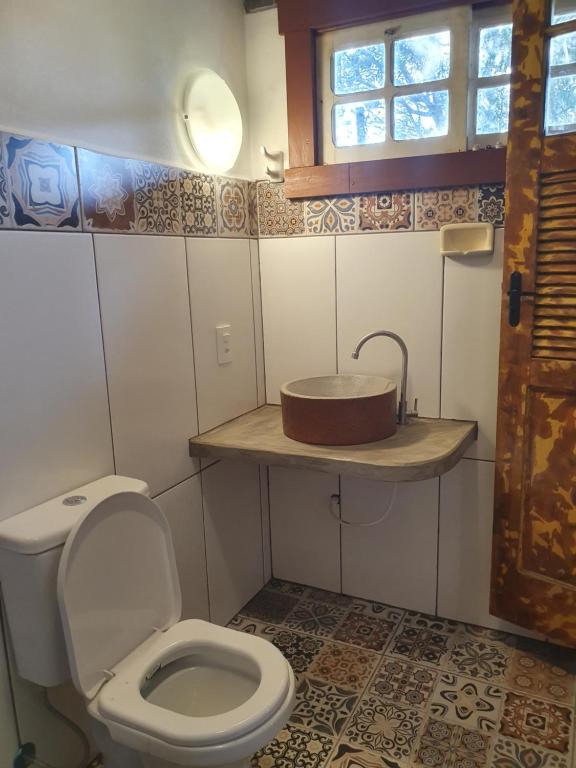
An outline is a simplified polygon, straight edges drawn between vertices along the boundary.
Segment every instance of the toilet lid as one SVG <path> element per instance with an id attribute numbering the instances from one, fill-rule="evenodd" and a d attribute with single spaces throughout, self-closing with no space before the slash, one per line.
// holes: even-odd
<path id="1" fill-rule="evenodd" d="M 76 525 L 68 537 L 60 560 L 58 576 L 58 599 L 74 686 L 88 698 L 93 698 L 109 676 L 105 674 L 154 633 L 155 629 L 165 629 L 179 621 L 181 610 L 181 596 L 171 535 L 167 519 L 155 503 L 138 492 L 122 492 L 109 497 L 89 511 Z"/>

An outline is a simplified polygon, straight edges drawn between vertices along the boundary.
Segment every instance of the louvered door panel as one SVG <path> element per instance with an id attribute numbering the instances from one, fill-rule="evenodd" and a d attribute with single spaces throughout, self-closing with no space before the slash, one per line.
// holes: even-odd
<path id="1" fill-rule="evenodd" d="M 532 356 L 536 358 L 567 360 L 576 360 L 576 170 L 542 175 L 541 181 L 536 261 L 534 323 L 532 337 Z"/>

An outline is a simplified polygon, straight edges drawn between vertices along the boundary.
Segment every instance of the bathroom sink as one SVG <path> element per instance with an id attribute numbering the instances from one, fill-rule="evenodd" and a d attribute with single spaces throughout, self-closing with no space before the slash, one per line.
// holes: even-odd
<path id="1" fill-rule="evenodd" d="M 378 441 L 394 435 L 397 428 L 397 386 L 388 379 L 374 376 L 342 374 L 307 378 L 291 381 L 281 386 L 281 396 L 283 429 L 286 436 L 303 443 L 330 445 L 352 445 Z"/>

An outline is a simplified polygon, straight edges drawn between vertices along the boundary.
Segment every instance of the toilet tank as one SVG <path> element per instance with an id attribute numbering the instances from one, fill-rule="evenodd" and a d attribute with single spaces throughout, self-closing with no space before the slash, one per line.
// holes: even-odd
<path id="1" fill-rule="evenodd" d="M 48 687 L 58 685 L 70 679 L 70 675 L 57 600 L 57 581 L 58 567 L 64 543 L 76 522 L 107 497 L 120 492 L 131 491 L 149 495 L 149 488 L 144 481 L 114 475 L 105 477 L 15 515 L 0 522 L 0 579 L 12 645 L 19 675 L 39 685 Z"/>

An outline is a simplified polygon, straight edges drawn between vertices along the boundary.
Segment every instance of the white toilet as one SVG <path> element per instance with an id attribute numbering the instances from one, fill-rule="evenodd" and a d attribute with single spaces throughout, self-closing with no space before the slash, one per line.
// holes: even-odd
<path id="1" fill-rule="evenodd" d="M 103 726 L 112 743 L 130 748 L 129 761 L 123 748 L 113 749 L 107 764 L 149 765 L 219 766 L 243 762 L 274 737 L 287 721 L 294 703 L 294 675 L 287 661 L 273 645 L 259 638 L 197 620 L 180 621 L 181 597 L 170 531 L 162 511 L 145 495 L 148 487 L 138 481 L 114 476 L 101 480 L 8 519 L 0 523 L 0 575 L 19 674 L 42 685 L 57 685 L 70 674 L 77 690 L 85 697 L 89 713 Z"/>

